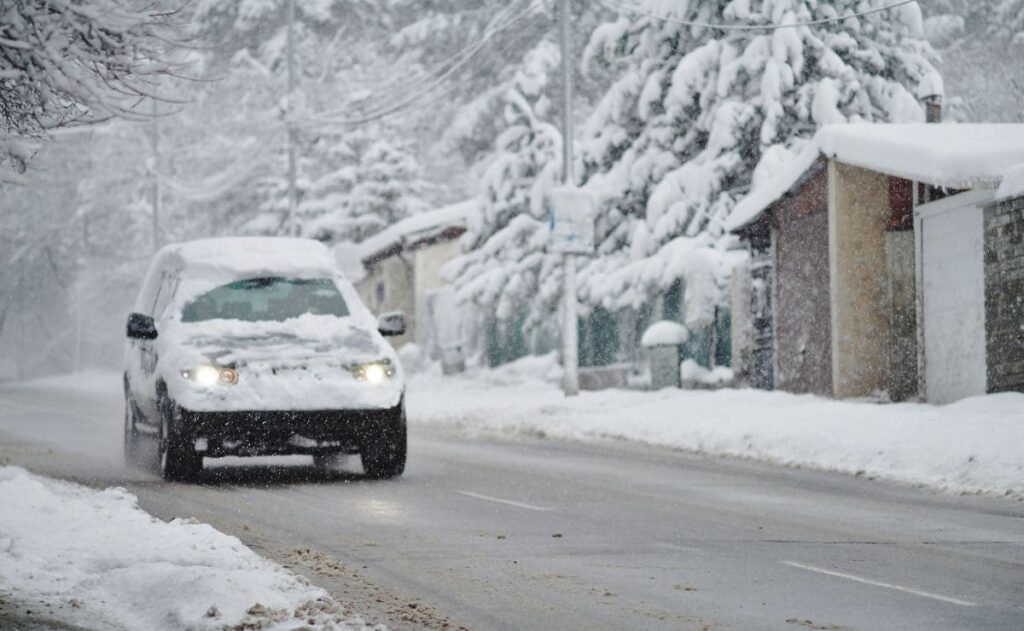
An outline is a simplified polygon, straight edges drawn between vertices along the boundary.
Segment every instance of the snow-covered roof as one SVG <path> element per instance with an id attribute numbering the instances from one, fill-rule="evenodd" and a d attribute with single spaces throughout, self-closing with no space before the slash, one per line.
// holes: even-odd
<path id="1" fill-rule="evenodd" d="M 805 173 L 808 172 L 821 155 L 820 148 L 815 142 L 811 142 L 774 177 L 770 178 L 763 186 L 755 189 L 736 205 L 725 223 L 726 230 L 731 231 L 750 224 L 760 216 L 763 211 L 776 201 L 781 198 L 798 184 Z"/>
<path id="2" fill-rule="evenodd" d="M 456 204 L 425 212 L 415 214 L 393 225 L 359 244 L 358 249 L 360 259 L 365 262 L 405 248 L 411 248 L 421 243 L 439 238 L 449 231 L 454 229 L 460 234 L 465 230 L 478 212 L 478 200 L 468 200 Z"/>
<path id="3" fill-rule="evenodd" d="M 1008 169 L 1024 161 L 1024 124 L 862 124 L 825 125 L 815 136 L 811 143 L 776 177 L 752 192 L 735 207 L 725 226 L 727 230 L 736 230 L 756 220 L 764 210 L 791 190 L 820 155 L 829 159 L 893 176 L 937 186 L 962 189 L 998 187 Z"/>

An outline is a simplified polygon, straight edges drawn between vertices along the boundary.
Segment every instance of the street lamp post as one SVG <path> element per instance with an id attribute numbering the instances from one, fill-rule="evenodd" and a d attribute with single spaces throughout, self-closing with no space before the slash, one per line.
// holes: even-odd
<path id="1" fill-rule="evenodd" d="M 563 356 L 563 388 L 566 396 L 576 396 L 579 391 L 578 368 L 577 292 L 575 254 L 567 251 L 564 255 L 564 292 L 565 296 L 563 341 L 564 345 Z M 573 100 L 572 49 L 570 24 L 571 8 L 571 0 L 562 0 L 560 20 L 562 69 L 563 75 L 563 169 L 564 185 L 571 188 L 574 184 L 573 165 L 573 129 L 572 106 Z"/>
<path id="2" fill-rule="evenodd" d="M 297 137 L 294 118 L 295 112 L 295 96 L 296 84 L 294 32 L 295 28 L 295 0 L 289 0 L 287 7 L 287 89 L 285 120 L 287 132 L 288 166 L 288 218 L 287 227 L 288 233 L 294 236 L 299 236 L 299 227 L 297 221 L 298 193 L 297 188 L 297 159 L 296 155 Z"/>

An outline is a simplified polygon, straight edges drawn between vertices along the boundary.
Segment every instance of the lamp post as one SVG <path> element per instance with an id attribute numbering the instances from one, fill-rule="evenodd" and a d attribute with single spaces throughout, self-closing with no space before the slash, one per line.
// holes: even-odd
<path id="1" fill-rule="evenodd" d="M 287 135 L 288 173 L 288 211 L 287 232 L 294 237 L 299 235 L 299 227 L 297 221 L 298 193 L 297 188 L 297 159 L 296 155 L 297 137 L 294 118 L 295 112 L 295 94 L 296 86 L 294 29 L 295 31 L 295 0 L 288 0 L 287 15 L 287 90 L 285 120 Z"/>
<path id="2" fill-rule="evenodd" d="M 577 290 L 575 254 L 567 251 L 564 255 L 564 291 L 565 295 L 563 341 L 563 388 L 566 396 L 576 396 L 579 391 L 578 366 Z M 572 107 L 573 100 L 572 49 L 570 23 L 571 0 L 562 0 L 560 20 L 561 57 L 563 78 L 563 183 L 567 188 L 574 186 L 573 163 L 573 130 Z"/>

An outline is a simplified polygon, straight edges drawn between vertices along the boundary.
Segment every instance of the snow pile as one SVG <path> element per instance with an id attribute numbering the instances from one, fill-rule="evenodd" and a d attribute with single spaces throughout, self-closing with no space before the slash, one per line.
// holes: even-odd
<path id="1" fill-rule="evenodd" d="M 730 368 L 719 366 L 709 369 L 702 366 L 692 359 L 685 359 L 680 366 L 681 378 L 684 383 L 691 382 L 711 386 L 727 384 L 733 380 L 734 374 Z"/>
<path id="2" fill-rule="evenodd" d="M 474 374 L 469 378 L 475 386 L 485 388 L 494 387 L 499 393 L 501 386 L 514 387 L 525 384 L 542 384 L 549 385 L 561 383 L 563 372 L 556 352 L 543 355 L 529 355 L 509 363 L 490 369 L 483 370 Z M 443 384 L 456 383 L 446 379 Z M 460 378 L 455 381 L 464 382 L 464 378 Z"/>
<path id="3" fill-rule="evenodd" d="M 641 339 L 641 346 L 646 347 L 679 345 L 686 342 L 689 336 L 688 330 L 682 325 L 674 321 L 662 320 L 653 324 L 645 330 Z"/>
<path id="4" fill-rule="evenodd" d="M 724 455 L 879 477 L 959 492 L 1024 493 L 1024 394 L 1011 393 L 971 398 L 943 407 L 912 403 L 883 405 L 829 400 L 813 396 L 751 390 L 696 391 L 672 389 L 650 392 L 612 390 L 585 393 L 566 400 L 556 386 L 524 375 L 516 382 L 505 369 L 500 380 L 489 374 L 454 378 L 420 377 L 411 382 L 407 397 L 411 423 L 456 425 L 469 429 L 541 435 L 567 439 L 598 440 L 613 437 L 714 455 Z"/>
<path id="5" fill-rule="evenodd" d="M 252 552 L 237 539 L 220 533 L 208 525 L 180 520 L 164 523 L 137 508 L 135 497 L 118 488 L 97 491 L 36 476 L 16 467 L 0 467 L 0 578 L 0 590 L 22 601 L 41 601 L 58 607 L 71 624 L 100 628 L 159 629 L 334 629 L 367 628 L 360 618 L 347 616 L 326 592 Z"/>

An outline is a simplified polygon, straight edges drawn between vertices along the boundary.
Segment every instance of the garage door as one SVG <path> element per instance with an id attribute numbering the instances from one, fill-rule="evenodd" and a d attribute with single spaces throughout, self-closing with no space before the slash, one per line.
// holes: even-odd
<path id="1" fill-rule="evenodd" d="M 934 403 L 947 403 L 986 392 L 986 369 L 983 254 L 983 212 L 981 206 L 992 198 L 991 192 L 971 192 L 923 205 L 916 210 L 916 216 L 923 308 L 923 335 L 925 394 L 928 401 Z"/>

